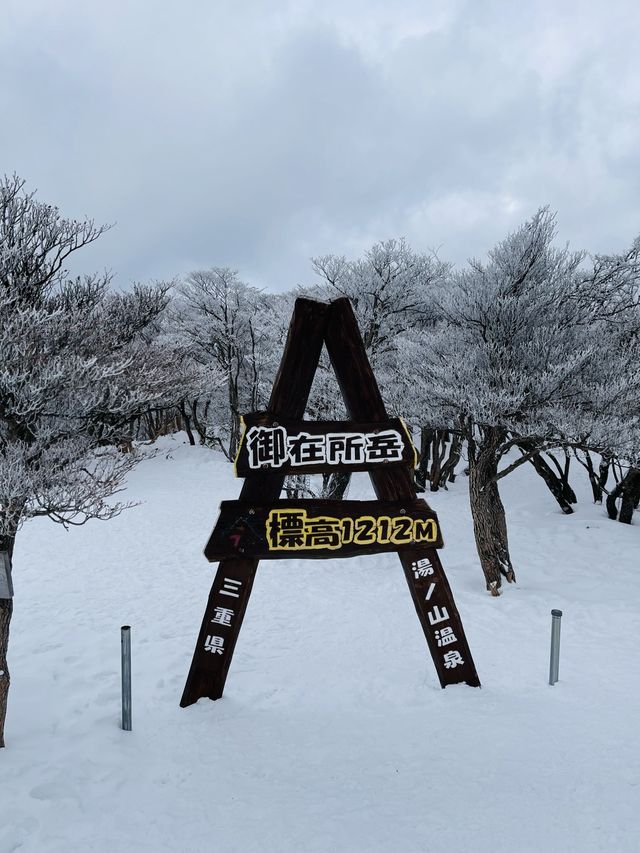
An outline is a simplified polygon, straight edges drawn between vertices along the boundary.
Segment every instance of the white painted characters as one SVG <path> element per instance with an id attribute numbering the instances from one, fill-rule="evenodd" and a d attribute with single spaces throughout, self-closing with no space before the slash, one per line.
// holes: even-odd
<path id="1" fill-rule="evenodd" d="M 286 464 L 293 466 L 318 465 L 354 465 L 380 462 L 397 463 L 403 460 L 404 442 L 402 435 L 396 430 L 392 429 L 363 433 L 328 433 L 324 435 L 314 435 L 303 431 L 291 436 L 283 426 L 254 426 L 249 429 L 246 435 L 248 462 L 251 469 L 278 468 Z"/>

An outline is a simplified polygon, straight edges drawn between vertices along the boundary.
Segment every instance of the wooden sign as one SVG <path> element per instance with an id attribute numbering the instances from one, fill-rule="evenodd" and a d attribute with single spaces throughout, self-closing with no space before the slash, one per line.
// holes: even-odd
<path id="1" fill-rule="evenodd" d="M 326 304 L 307 299 L 296 300 L 286 345 L 266 413 L 247 416 L 245 436 L 238 457 L 237 473 L 245 478 L 238 501 L 223 502 L 219 518 L 204 552 L 209 560 L 220 562 L 207 605 L 180 705 L 186 707 L 202 697 L 221 698 L 260 559 L 346 556 L 396 550 L 442 687 L 460 682 L 479 687 L 479 680 L 455 602 L 436 549 L 443 543 L 436 515 L 423 500 L 418 500 L 412 478 L 409 442 L 402 438 L 402 458 L 396 436 L 385 439 L 386 453 L 392 445 L 394 458 L 386 462 L 366 456 L 369 436 L 400 430 L 401 422 L 388 417 L 348 298 Z M 340 501 L 280 501 L 286 472 L 322 472 L 340 467 L 344 470 L 368 470 L 378 500 L 374 502 Z M 301 421 L 324 344 L 327 348 L 351 421 L 313 424 Z M 364 454 L 358 462 L 338 458 L 327 437 L 341 432 L 337 448 L 345 448 L 350 437 L 360 449 L 348 452 Z M 252 434 L 262 449 L 247 443 L 250 428 L 269 428 L 270 433 Z M 299 443 L 306 445 L 304 460 Z"/>
<path id="2" fill-rule="evenodd" d="M 378 466 L 399 464 L 414 468 L 417 464 L 417 453 L 404 421 L 398 418 L 382 423 L 371 422 L 358 424 L 348 421 L 311 422 L 307 421 L 285 421 L 267 412 L 245 415 L 243 419 L 243 431 L 235 465 L 236 477 L 247 477 L 263 471 L 276 471 L 286 474 L 328 473 L 335 470 L 368 471 Z"/>
<path id="3" fill-rule="evenodd" d="M 13 597 L 13 589 L 11 573 L 11 561 L 9 555 L 5 550 L 4 552 L 0 552 L 0 599 L 9 599 Z"/>
<path id="4" fill-rule="evenodd" d="M 436 515 L 423 500 L 400 502 L 323 500 L 282 500 L 275 504 L 259 505 L 236 501 L 226 501 L 221 504 L 219 517 L 205 550 L 206 559 L 214 561 L 237 555 L 262 559 L 279 559 L 294 556 L 305 558 L 347 557 L 380 552 L 396 551 L 400 548 L 443 547 Z"/>

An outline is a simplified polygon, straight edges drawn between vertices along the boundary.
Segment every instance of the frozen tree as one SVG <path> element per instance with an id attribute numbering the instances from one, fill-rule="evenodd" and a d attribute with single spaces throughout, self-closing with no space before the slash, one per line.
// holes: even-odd
<path id="1" fill-rule="evenodd" d="M 357 260 L 348 260 L 345 256 L 328 255 L 312 259 L 313 268 L 321 281 L 317 291 L 321 297 L 332 299 L 342 296 L 349 298 L 355 312 L 366 350 L 389 411 L 407 413 L 407 407 L 398 399 L 397 390 L 398 353 L 397 348 L 399 337 L 409 329 L 420 328 L 431 323 L 433 318 L 430 296 L 431 289 L 444 280 L 449 270 L 449 265 L 439 260 L 434 253 L 420 253 L 413 250 L 404 239 L 390 239 L 376 243 Z M 312 390 L 311 403 L 315 400 L 318 390 L 326 400 L 341 400 L 333 375 L 328 373 L 323 387 L 318 381 Z M 342 472 L 331 477 L 325 487 L 326 496 L 342 497 L 349 481 L 349 473 Z M 413 423 L 421 424 L 421 412 Z"/>
<path id="2" fill-rule="evenodd" d="M 616 255 L 595 255 L 591 260 L 591 269 L 586 263 L 580 271 L 581 283 L 578 291 L 581 307 L 574 320 L 590 327 L 590 338 L 600 354 L 599 359 L 602 365 L 608 365 L 613 377 L 640 362 L 640 354 L 634 352 L 638 345 L 640 329 L 640 239 L 637 239 L 629 251 Z M 628 398 L 624 395 L 612 398 L 602 419 L 602 425 L 609 434 L 604 436 L 596 424 L 589 429 L 589 446 L 573 447 L 573 454 L 567 446 L 562 447 L 560 459 L 554 453 L 534 453 L 529 460 L 542 477 L 564 512 L 571 513 L 576 497 L 569 483 L 569 470 L 571 459 L 575 458 L 587 470 L 595 501 L 601 503 L 612 461 L 619 458 L 619 454 L 634 457 L 633 446 L 638 444 L 638 438 L 633 438 L 639 406 L 628 408 Z M 600 462 L 595 464 L 591 454 L 592 449 L 600 454 Z M 532 447 L 524 441 L 519 447 L 525 452 Z M 598 377 L 596 368 L 594 379 L 597 385 Z M 598 406 L 592 406 L 593 411 L 598 411 Z"/>
<path id="3" fill-rule="evenodd" d="M 173 324 L 175 333 L 188 347 L 190 357 L 206 371 L 212 366 L 224 376 L 224 383 L 206 393 L 191 394 L 185 401 L 185 412 L 199 433 L 203 442 L 217 446 L 231 459 L 235 457 L 240 435 L 240 418 L 243 412 L 257 410 L 263 402 L 273 365 L 273 338 L 270 327 L 276 322 L 270 301 L 257 289 L 241 281 L 236 272 L 227 268 L 215 267 L 208 270 L 192 272 L 178 287 Z"/>
<path id="4" fill-rule="evenodd" d="M 440 289 L 433 303 L 440 319 L 435 328 L 414 335 L 405 347 L 404 362 L 416 361 L 413 387 L 421 390 L 422 406 L 431 413 L 434 425 L 454 429 L 467 441 L 470 499 L 476 543 L 488 590 L 497 596 L 502 578 L 516 580 L 508 545 L 506 518 L 497 482 L 541 450 L 556 446 L 597 446 L 614 428 L 620 430 L 621 414 L 638 393 L 638 372 L 628 369 L 634 354 L 620 339 L 608 334 L 603 319 L 611 309 L 618 288 L 605 292 L 581 273 L 582 254 L 554 247 L 554 217 L 544 208 L 490 252 L 487 264 L 474 260 Z M 631 448 L 633 430 L 625 429 L 619 436 L 618 446 Z M 524 447 L 519 456 L 500 467 L 501 460 L 511 450 Z M 620 373 L 612 375 L 612 366 L 617 363 Z"/>
<path id="5" fill-rule="evenodd" d="M 18 177 L 0 179 L 0 550 L 12 561 L 17 532 L 27 519 L 44 515 L 65 525 L 80 524 L 91 518 L 110 519 L 125 506 L 109 499 L 121 489 L 124 477 L 140 457 L 134 452 L 122 453 L 117 446 L 128 441 L 130 420 L 142 409 L 168 397 L 167 377 L 144 336 L 166 304 L 164 288 L 138 288 L 128 295 L 110 294 L 108 276 L 68 280 L 64 262 L 70 255 L 98 238 L 105 229 L 90 222 L 64 219 L 57 208 L 38 201 Z M 3 732 L 9 684 L 7 652 L 12 600 L 0 598 L 0 746 L 4 745 Z"/>
<path id="6" fill-rule="evenodd" d="M 637 374 L 640 363 L 640 236 L 626 253 L 615 255 L 596 255 L 593 260 L 593 268 L 588 280 L 592 283 L 599 328 L 604 331 L 603 339 L 613 377 L 623 376 L 630 368 L 633 375 Z M 589 474 L 595 500 L 601 501 L 613 459 L 622 460 L 629 469 L 607 496 L 606 505 L 609 517 L 629 524 L 640 500 L 640 395 L 636 395 L 635 400 L 628 402 L 624 397 L 611 405 L 604 420 L 606 434 L 601 436 L 597 449 L 602 455 L 597 475 L 587 449 L 582 448 L 583 462 Z M 622 500 L 618 517 L 617 499 Z"/>
<path id="7" fill-rule="evenodd" d="M 397 336 L 409 329 L 423 325 L 433 316 L 429 300 L 429 288 L 443 280 L 450 267 L 432 254 L 418 253 L 411 249 L 404 239 L 391 239 L 375 243 L 359 260 L 349 261 L 343 256 L 329 255 L 312 259 L 313 268 L 322 281 L 324 293 L 330 298 L 345 296 L 349 298 L 356 314 L 369 359 L 376 368 L 384 362 L 384 358 L 394 353 Z"/>
<path id="8" fill-rule="evenodd" d="M 153 442 L 160 436 L 185 430 L 191 444 L 196 444 L 194 433 L 205 429 L 199 420 L 194 420 L 193 413 L 198 417 L 197 400 L 209 400 L 224 388 L 224 376 L 215 364 L 195 357 L 190 342 L 176 332 L 170 310 L 165 310 L 153 328 L 149 329 L 140 343 L 145 359 L 155 364 L 165 378 L 165 390 L 162 396 L 151 401 L 146 409 L 137 416 L 132 424 L 132 436 L 142 441 Z"/>

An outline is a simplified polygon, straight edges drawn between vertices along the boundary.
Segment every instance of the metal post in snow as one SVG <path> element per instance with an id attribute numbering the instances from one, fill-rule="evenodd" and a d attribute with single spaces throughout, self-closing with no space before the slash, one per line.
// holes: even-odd
<path id="1" fill-rule="evenodd" d="M 551 610 L 552 619 L 551 638 L 550 659 L 549 684 L 553 685 L 558 681 L 559 673 L 559 659 L 561 623 L 562 611 L 555 609 Z"/>
<path id="2" fill-rule="evenodd" d="M 131 687 L 131 631 L 130 626 L 121 626 L 121 665 L 122 687 L 122 729 L 126 731 L 132 731 L 132 710 Z"/>

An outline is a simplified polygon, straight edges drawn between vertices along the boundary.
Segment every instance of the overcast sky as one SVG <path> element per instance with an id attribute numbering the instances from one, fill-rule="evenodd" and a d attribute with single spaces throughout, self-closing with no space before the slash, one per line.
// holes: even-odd
<path id="1" fill-rule="evenodd" d="M 557 211 L 560 237 L 576 248 L 608 252 L 624 250 L 640 231 L 640 4 L 635 0 L 557 0 L 550 2 L 395 0 L 253 0 L 99 0 L 0 0 L 0 172 L 18 172 L 42 199 L 58 205 L 66 215 L 116 223 L 113 229 L 78 259 L 76 271 L 110 268 L 123 288 L 133 280 L 165 279 L 211 265 L 233 266 L 248 281 L 277 291 L 312 280 L 309 257 L 330 252 L 356 256 L 378 239 L 405 236 L 416 249 L 436 248 L 442 258 L 460 263 L 481 254 L 544 203 Z"/>

